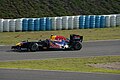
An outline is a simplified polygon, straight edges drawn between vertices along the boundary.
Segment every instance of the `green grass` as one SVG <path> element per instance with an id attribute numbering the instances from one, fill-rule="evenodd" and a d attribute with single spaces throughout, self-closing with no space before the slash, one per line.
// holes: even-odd
<path id="1" fill-rule="evenodd" d="M 91 41 L 96 40 L 103 40 L 116 39 L 120 39 L 120 27 L 114 27 L 112 28 L 107 28 L 91 29 L 84 29 L 72 30 L 68 30 L 52 31 L 46 31 L 30 32 L 1 32 L 0 35 L 0 44 L 15 44 L 15 43 L 23 40 L 27 40 L 29 37 L 29 40 L 33 40 L 46 39 L 46 38 L 49 39 L 51 34 L 60 35 L 62 35 L 69 38 L 69 35 L 72 34 L 78 34 L 84 36 L 84 41 L 88 41 L 93 40 Z"/>
<path id="2" fill-rule="evenodd" d="M 84 72 L 95 72 L 110 73 L 115 73 L 120 74 L 120 70 L 105 69 L 101 68 L 96 68 L 88 66 L 87 64 L 92 64 L 103 63 L 107 63 L 120 62 L 120 56 L 106 56 L 102 57 L 94 57 L 78 58 L 66 58 L 56 59 L 40 60 L 34 60 L 18 61 L 12 61 L 4 62 L 0 62 L 0 68 L 11 68 L 15 69 L 13 68 L 18 69 L 31 69 L 35 70 L 33 69 L 46 70 L 53 70 L 68 71 Z"/>

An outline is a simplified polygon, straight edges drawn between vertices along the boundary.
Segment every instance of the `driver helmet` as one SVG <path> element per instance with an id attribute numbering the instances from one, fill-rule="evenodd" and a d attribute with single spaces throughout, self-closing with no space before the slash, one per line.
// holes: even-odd
<path id="1" fill-rule="evenodd" d="M 50 39 L 53 40 L 55 40 L 56 36 L 52 34 L 51 35 Z"/>

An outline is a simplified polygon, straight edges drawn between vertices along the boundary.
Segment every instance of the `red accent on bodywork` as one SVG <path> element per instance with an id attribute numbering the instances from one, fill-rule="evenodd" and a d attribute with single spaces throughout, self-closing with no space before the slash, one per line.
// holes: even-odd
<path id="1" fill-rule="evenodd" d="M 55 40 L 66 40 L 64 41 L 68 40 L 63 36 L 57 36 L 56 35 Z"/>
<path id="2" fill-rule="evenodd" d="M 50 42 L 50 48 L 62 48 L 60 46 L 55 44 L 52 42 Z"/>

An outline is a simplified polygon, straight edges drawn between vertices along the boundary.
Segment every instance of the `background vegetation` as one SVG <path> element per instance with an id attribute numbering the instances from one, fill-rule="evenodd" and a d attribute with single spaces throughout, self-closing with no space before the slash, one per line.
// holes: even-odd
<path id="1" fill-rule="evenodd" d="M 37 17 L 54 16 L 58 16 L 75 15 L 79 15 L 83 14 L 87 15 L 96 14 L 116 14 L 120 13 L 120 1 L 118 0 L 0 0 L 0 18 L 13 18 L 30 17 Z"/>

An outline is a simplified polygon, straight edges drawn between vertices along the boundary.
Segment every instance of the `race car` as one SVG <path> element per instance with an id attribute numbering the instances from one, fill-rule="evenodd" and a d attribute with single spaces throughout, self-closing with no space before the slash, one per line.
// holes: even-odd
<path id="1" fill-rule="evenodd" d="M 51 35 L 51 38 L 49 39 L 44 40 L 32 41 L 33 42 L 26 40 L 28 41 L 23 41 L 18 43 L 14 46 L 11 47 L 11 49 L 18 51 L 33 51 L 31 52 L 46 50 L 54 50 L 52 49 L 56 50 L 54 49 L 59 50 L 80 50 L 82 47 L 83 36 L 78 35 L 74 34 L 71 34 L 69 39 L 64 37 L 65 36 L 59 36 Z"/>

